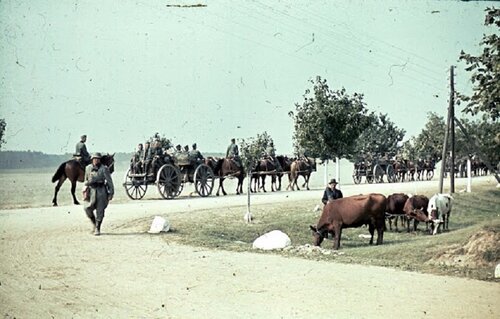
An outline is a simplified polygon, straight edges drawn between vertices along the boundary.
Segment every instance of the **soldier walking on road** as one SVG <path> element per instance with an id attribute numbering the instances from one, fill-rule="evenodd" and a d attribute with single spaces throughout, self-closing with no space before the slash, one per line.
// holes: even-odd
<path id="1" fill-rule="evenodd" d="M 114 188 L 110 173 L 109 168 L 101 163 L 101 153 L 94 153 L 91 158 L 92 164 L 86 168 L 84 183 L 85 186 L 84 191 L 84 201 L 85 199 L 84 208 L 85 212 L 94 225 L 94 235 L 99 236 L 101 226 L 104 216 L 105 210 L 110 200 L 112 200 L 114 193 Z"/>

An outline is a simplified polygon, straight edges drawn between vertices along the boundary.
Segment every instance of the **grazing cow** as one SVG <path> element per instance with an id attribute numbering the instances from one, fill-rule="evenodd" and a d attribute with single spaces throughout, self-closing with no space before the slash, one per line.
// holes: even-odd
<path id="1" fill-rule="evenodd" d="M 334 236 L 333 250 L 337 250 L 340 245 L 341 232 L 343 228 L 359 227 L 363 225 L 369 225 L 369 231 L 371 235 L 370 244 L 373 244 L 374 230 L 377 229 L 377 245 L 383 243 L 383 233 L 385 229 L 385 221 L 386 197 L 381 194 L 370 194 L 366 195 L 362 195 L 347 197 L 328 202 L 324 207 L 322 214 L 318 222 L 317 226 L 309 226 L 313 231 L 314 241 L 314 245 L 320 246 L 324 238 L 330 233 Z"/>
<path id="2" fill-rule="evenodd" d="M 426 196 L 422 195 L 415 195 L 408 198 L 405 204 L 403 209 L 407 222 L 407 232 L 410 232 L 410 223 L 412 218 L 414 221 L 414 225 L 413 230 L 416 231 L 417 229 L 418 222 L 428 222 L 427 209 L 428 204 L 429 200 Z"/>
<path id="3" fill-rule="evenodd" d="M 443 230 L 448 230 L 448 226 L 451 210 L 453 197 L 448 194 L 435 194 L 430 198 L 427 209 L 429 221 L 431 222 L 431 230 L 432 235 L 437 234 L 439 228 L 442 222 L 443 224 Z"/>
<path id="4" fill-rule="evenodd" d="M 398 226 L 397 224 L 398 220 L 398 216 L 402 218 L 405 213 L 403 209 L 408 197 L 406 194 L 400 193 L 395 193 L 388 196 L 387 199 L 387 209 L 386 207 L 387 218 L 389 222 L 389 228 L 392 232 L 392 220 L 395 216 L 395 230 L 398 231 Z"/>

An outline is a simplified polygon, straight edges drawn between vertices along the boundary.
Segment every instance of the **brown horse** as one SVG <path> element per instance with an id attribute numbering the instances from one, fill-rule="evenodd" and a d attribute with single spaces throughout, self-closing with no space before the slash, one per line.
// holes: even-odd
<path id="1" fill-rule="evenodd" d="M 304 157 L 306 158 L 297 159 L 291 163 L 290 169 L 289 180 L 289 184 L 287 187 L 287 189 L 295 190 L 295 185 L 298 191 L 300 189 L 298 185 L 297 182 L 299 176 L 303 176 L 305 181 L 302 187 L 306 187 L 307 190 L 309 190 L 309 179 L 312 172 L 316 170 L 316 162 L 314 158 Z"/>
<path id="2" fill-rule="evenodd" d="M 224 179 L 228 177 L 230 178 L 235 177 L 238 179 L 236 190 L 236 194 L 243 194 L 243 181 L 245 177 L 245 173 L 242 165 L 237 164 L 234 159 L 224 158 L 220 158 L 222 159 L 218 159 L 214 169 L 214 175 L 219 177 L 219 186 L 217 191 L 216 196 L 219 196 L 219 191 L 222 190 L 223 195 L 227 195 L 224 189 L 223 184 Z"/>
<path id="3" fill-rule="evenodd" d="M 276 183 L 276 168 L 272 160 L 268 159 L 262 159 L 257 162 L 252 174 L 252 179 L 254 182 L 254 186 L 252 192 L 257 192 L 261 188 L 266 193 L 265 184 L 265 179 L 267 175 L 271 175 L 271 189 L 273 192 L 277 190 Z M 261 185 L 259 182 L 259 177 L 261 181 Z"/>
<path id="4" fill-rule="evenodd" d="M 278 185 L 277 190 L 281 190 L 281 184 L 283 175 L 286 174 L 290 175 L 290 169 L 292 161 L 286 156 L 278 155 L 276 157 L 282 168 L 283 172 L 278 173 L 277 178 L 278 176 Z"/>
<path id="5" fill-rule="evenodd" d="M 83 182 L 85 173 L 84 169 L 77 160 L 72 159 L 65 162 L 60 165 L 55 173 L 52 178 L 52 183 L 58 181 L 57 186 L 56 184 L 53 200 L 52 199 L 53 206 L 58 206 L 57 201 L 57 195 L 60 188 L 66 179 L 69 179 L 71 182 L 71 192 L 75 206 L 80 204 L 75 195 L 76 186 L 77 182 Z M 111 174 L 114 170 L 114 154 L 112 155 L 107 154 L 102 156 L 101 163 L 109 167 Z"/>

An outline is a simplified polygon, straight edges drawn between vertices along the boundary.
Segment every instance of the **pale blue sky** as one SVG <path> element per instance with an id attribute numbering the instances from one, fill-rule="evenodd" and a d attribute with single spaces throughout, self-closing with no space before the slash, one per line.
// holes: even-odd
<path id="1" fill-rule="evenodd" d="M 433 111 L 445 115 L 448 103 L 449 65 L 456 64 L 456 89 L 470 92 L 470 76 L 457 61 L 461 49 L 477 54 L 482 34 L 494 32 L 483 25 L 485 8 L 495 2 L 427 1 L 229 1 L 95 1 L 31 1 L 0 1 L 0 116 L 7 121 L 5 150 L 33 150 L 56 154 L 72 152 L 81 134 L 88 134 L 88 151 L 132 151 L 137 144 L 158 131 L 182 145 L 197 142 L 201 151 L 224 152 L 231 137 L 247 138 L 266 131 L 274 138 L 278 153 L 292 153 L 293 121 L 287 114 L 310 86 L 308 80 L 319 75 L 327 79 L 332 88 L 345 87 L 349 93 L 364 93 L 368 109 L 389 114 L 392 121 L 407 131 L 406 139 L 419 133 L 426 121 L 426 112 Z M 165 6 L 173 3 L 202 3 L 208 6 L 200 8 L 174 8 Z"/>

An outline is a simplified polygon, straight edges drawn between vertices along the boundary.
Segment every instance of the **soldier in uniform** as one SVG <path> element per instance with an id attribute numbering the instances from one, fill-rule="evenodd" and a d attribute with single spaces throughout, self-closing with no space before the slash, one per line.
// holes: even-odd
<path id="1" fill-rule="evenodd" d="M 109 201 L 112 200 L 114 193 L 114 188 L 109 169 L 106 165 L 101 164 L 101 153 L 94 153 L 91 158 L 92 164 L 87 167 L 85 173 L 84 186 L 84 197 L 85 201 L 84 206 L 84 211 L 92 222 L 94 226 L 94 235 L 100 235 L 100 229 L 104 217 L 105 209 L 107 206 Z"/>
<path id="2" fill-rule="evenodd" d="M 282 170 L 282 168 L 279 162 L 276 157 L 276 152 L 274 147 L 274 143 L 271 141 L 266 149 L 265 154 L 267 157 L 267 158 L 271 159 L 275 167 L 277 172 L 281 172 Z"/>
<path id="3" fill-rule="evenodd" d="M 142 159 L 142 162 L 144 170 L 145 173 L 148 174 L 150 169 L 151 162 L 153 157 L 152 150 L 150 146 L 150 142 L 148 140 L 145 144 L 144 152 L 143 153 L 144 155 Z"/>
<path id="4" fill-rule="evenodd" d="M 235 142 L 235 138 L 233 138 L 231 139 L 231 143 L 228 147 L 226 153 L 226 158 L 231 159 L 233 159 L 238 166 L 241 166 L 241 164 L 239 156 L 239 151 L 238 147 Z"/>
<path id="5" fill-rule="evenodd" d="M 161 146 L 161 144 L 159 140 L 157 140 L 153 142 L 153 146 L 151 150 L 151 154 L 152 162 L 153 172 L 156 172 L 164 163 L 164 158 L 163 154 L 164 152 Z"/>
<path id="6" fill-rule="evenodd" d="M 79 158 L 79 163 L 85 168 L 91 161 L 90 155 L 87 150 L 85 143 L 87 139 L 87 135 L 82 135 L 80 141 L 76 144 L 74 156 Z"/>
<path id="7" fill-rule="evenodd" d="M 192 145 L 192 149 L 190 153 L 189 154 L 190 160 L 197 164 L 202 162 L 205 159 L 199 150 L 197 150 L 197 144 L 195 143 L 193 144 Z"/>
<path id="8" fill-rule="evenodd" d="M 131 168 L 134 173 L 141 173 L 142 171 L 142 158 L 144 157 L 144 153 L 143 144 L 141 143 L 139 143 L 137 147 L 137 149 L 133 156 L 131 160 Z"/>

